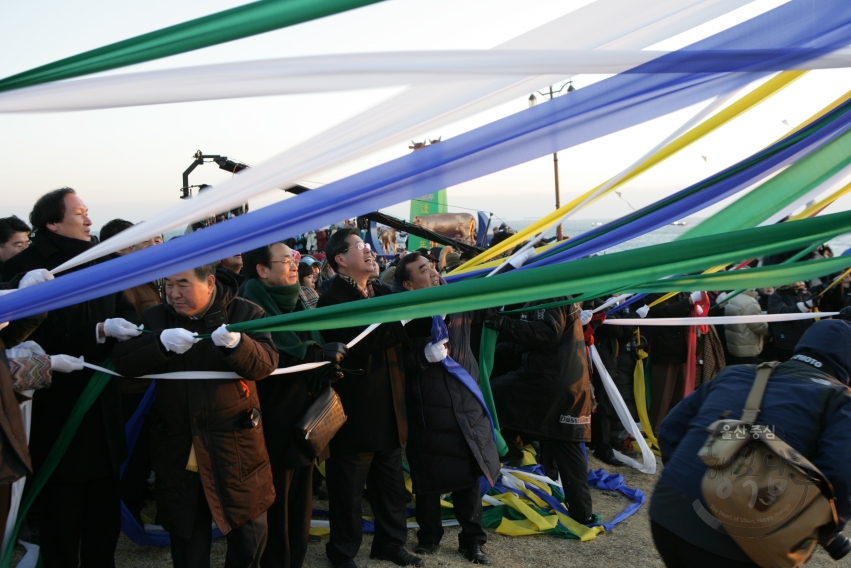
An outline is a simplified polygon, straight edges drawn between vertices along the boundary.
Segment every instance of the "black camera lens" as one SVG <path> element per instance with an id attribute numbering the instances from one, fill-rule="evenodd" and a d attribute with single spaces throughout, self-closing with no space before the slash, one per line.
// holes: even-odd
<path id="1" fill-rule="evenodd" d="M 826 536 L 819 539 L 821 545 L 834 560 L 839 560 L 846 556 L 851 550 L 851 541 L 842 532 L 838 532 L 831 535 Z"/>

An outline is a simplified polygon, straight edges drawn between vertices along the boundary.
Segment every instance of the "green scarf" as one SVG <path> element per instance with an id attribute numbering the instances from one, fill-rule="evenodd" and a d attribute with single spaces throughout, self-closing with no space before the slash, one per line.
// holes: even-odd
<path id="1" fill-rule="evenodd" d="M 298 302 L 301 289 L 300 283 L 296 283 L 290 286 L 266 286 L 256 279 L 252 278 L 246 281 L 244 288 L 244 298 L 256 303 L 265 310 L 267 317 L 280 315 L 302 310 L 303 306 Z M 276 347 L 280 351 L 297 358 L 303 360 L 305 356 L 309 345 L 314 343 L 322 345 L 324 341 L 319 332 L 315 331 L 308 332 L 310 339 L 305 341 L 293 331 L 276 331 L 271 333 L 272 339 Z"/>

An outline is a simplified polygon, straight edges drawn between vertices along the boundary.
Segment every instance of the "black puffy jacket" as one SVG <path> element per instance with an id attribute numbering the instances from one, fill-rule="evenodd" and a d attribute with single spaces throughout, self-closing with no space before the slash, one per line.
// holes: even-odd
<path id="1" fill-rule="evenodd" d="M 796 303 L 809 300 L 812 296 L 808 291 L 787 287 L 776 289 L 768 298 L 768 314 L 781 314 L 788 313 L 793 314 L 802 313 Z M 770 325 L 776 348 L 787 350 L 792 350 L 808 328 L 814 323 L 813 319 L 771 323 Z"/>
<path id="2" fill-rule="evenodd" d="M 649 354 L 654 365 L 663 364 L 682 364 L 686 363 L 688 351 L 688 326 L 645 326 L 641 333 L 646 334 L 649 341 Z M 681 293 L 651 308 L 647 314 L 647 318 L 669 318 L 686 317 L 691 315 L 693 307 L 688 294 Z M 646 297 L 647 306 L 663 295 L 656 294 Z"/>
<path id="3" fill-rule="evenodd" d="M 425 359 L 424 348 L 431 340 L 430 332 L 432 317 L 411 321 L 405 328 L 410 340 L 406 350 L 406 399 L 409 433 L 406 454 L 411 467 L 411 475 L 415 494 L 446 493 L 470 487 L 477 483 L 479 476 L 484 475 L 492 485 L 497 479 L 500 463 L 490 423 L 481 405 L 474 395 L 440 363 L 430 363 Z M 449 345 L 450 357 L 466 350 L 462 344 L 454 345 L 452 339 L 459 336 L 455 325 L 463 325 L 470 320 L 460 314 L 449 316 L 450 341 Z"/>

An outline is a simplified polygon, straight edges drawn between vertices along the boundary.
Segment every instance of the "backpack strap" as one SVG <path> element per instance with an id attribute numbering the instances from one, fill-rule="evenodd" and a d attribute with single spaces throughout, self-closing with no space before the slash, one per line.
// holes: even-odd
<path id="1" fill-rule="evenodd" d="M 753 385 L 746 400 L 741 419 L 742 422 L 749 424 L 754 424 L 759 413 L 761 404 L 769 378 L 774 369 L 779 363 L 775 361 L 762 363 L 758 366 Z"/>

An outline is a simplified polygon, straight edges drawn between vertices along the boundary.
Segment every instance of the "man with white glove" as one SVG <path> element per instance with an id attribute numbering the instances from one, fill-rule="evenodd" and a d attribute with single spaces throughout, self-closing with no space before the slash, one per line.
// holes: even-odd
<path id="1" fill-rule="evenodd" d="M 644 306 L 635 310 L 637 314 L 638 314 L 640 318 L 644 318 L 648 315 L 650 308 L 649 306 L 645 304 Z"/>
<path id="2" fill-rule="evenodd" d="M 593 317 L 594 313 L 592 310 L 583 310 L 580 314 L 580 322 L 582 326 L 586 325 L 590 322 Z"/>
<path id="3" fill-rule="evenodd" d="M 469 345 L 470 329 L 473 319 L 478 316 L 471 311 L 455 314 L 414 319 L 404 327 L 409 340 L 406 350 L 405 380 L 407 384 L 406 406 L 409 417 L 418 417 L 409 421 L 409 434 L 406 453 L 410 468 L 413 489 L 416 495 L 416 517 L 420 527 L 417 533 L 418 543 L 415 549 L 417 555 L 436 554 L 444 532 L 441 522 L 440 495 L 451 492 L 456 515 L 461 527 L 458 537 L 459 550 L 469 562 L 485 565 L 491 563 L 482 549 L 488 538 L 481 525 L 482 511 L 478 479 L 482 477 L 493 483 L 499 472 L 499 457 L 490 430 L 490 423 L 481 405 L 448 369 L 445 361 L 449 357 L 469 374 L 471 380 L 478 381 L 478 367 Z M 424 257 L 415 252 L 399 260 L 394 278 L 394 289 L 418 290 L 442 285 L 438 273 Z M 441 331 L 448 321 L 448 336 L 434 343 L 433 327 Z M 468 448 L 460 453 L 457 448 Z"/>
<path id="4" fill-rule="evenodd" d="M 26 273 L 19 282 L 18 289 L 23 289 L 39 283 L 45 282 L 54 279 L 54 276 L 47 269 L 36 269 Z"/>
<path id="5" fill-rule="evenodd" d="M 690 294 L 690 299 L 692 304 L 695 304 L 703 300 L 703 292 L 701 291 L 695 291 Z"/>
<path id="6" fill-rule="evenodd" d="M 797 306 L 799 310 L 803 313 L 807 313 L 811 312 L 814 307 L 814 303 L 813 299 L 811 299 L 801 302 L 797 302 Z"/>
<path id="7" fill-rule="evenodd" d="M 227 532 L 228 558 L 258 559 L 267 540 L 267 510 L 275 499 L 272 483 L 272 473 L 264 438 L 264 424 L 256 381 L 268 378 L 278 366 L 279 354 L 268 333 L 249 332 L 242 334 L 229 333 L 224 325 L 264 318 L 263 308 L 238 296 L 236 279 L 211 264 L 177 273 L 164 279 L 165 302 L 151 307 L 142 314 L 142 323 L 151 331 L 115 345 L 111 358 L 118 372 L 126 376 L 179 372 L 197 373 L 197 379 L 209 378 L 209 373 L 229 373 L 234 377 L 214 380 L 157 380 L 155 401 L 147 417 L 151 428 L 151 464 L 157 480 L 158 514 L 170 531 L 172 558 L 176 566 L 191 565 L 201 552 L 209 558 L 211 522 Z M 240 566 L 257 566 L 250 560 L 239 561 Z M 211 333 L 212 340 L 198 338 Z M 235 463 L 231 456 L 241 456 Z"/>
<path id="8" fill-rule="evenodd" d="M 142 333 L 143 326 L 138 326 L 122 318 L 110 318 L 99 324 L 97 328 L 97 337 L 98 343 L 104 343 L 107 337 L 111 337 L 121 341 L 125 341 Z"/>
<path id="9" fill-rule="evenodd" d="M 78 563 L 80 550 L 87 550 L 85 564 L 114 565 L 114 553 L 120 531 L 120 495 L 119 466 L 127 456 L 119 381 L 112 377 L 91 406 L 53 474 L 47 481 L 35 503 L 42 556 L 45 566 L 60 566 Z M 47 272 L 94 247 L 90 234 L 92 224 L 86 205 L 75 190 L 66 187 L 45 194 L 36 201 L 29 216 L 33 226 L 32 244 L 3 263 L 1 281 L 13 282 L 21 275 L 20 288 L 51 279 Z M 136 322 L 136 310 L 122 293 L 109 293 L 93 299 L 52 310 L 29 338 L 42 346 L 47 353 L 83 356 L 87 362 L 102 366 L 118 341 L 108 339 L 102 324 L 109 319 Z M 35 391 L 29 447 L 35 471 L 40 469 L 94 372 L 90 367 L 68 373 L 50 387 Z M 126 337 L 139 331 L 113 334 Z M 91 281 L 90 286 L 97 289 L 101 282 Z M 69 527 L 86 529 L 69 532 Z"/>
<path id="10" fill-rule="evenodd" d="M 84 367 L 83 362 L 85 358 L 81 357 L 78 358 L 62 354 L 57 355 L 50 355 L 51 370 L 55 372 L 69 373 L 82 370 Z"/>
<path id="11" fill-rule="evenodd" d="M 424 354 L 427 361 L 431 363 L 437 363 L 443 361 L 448 355 L 448 350 L 445 344 L 448 342 L 448 337 L 436 343 L 428 343 L 424 349 Z"/>
<path id="12" fill-rule="evenodd" d="M 160 334 L 160 341 L 167 351 L 179 354 L 183 354 L 195 344 L 202 340 L 197 337 L 198 333 L 194 333 L 182 328 L 172 328 L 163 330 Z"/>
<path id="13" fill-rule="evenodd" d="M 235 348 L 239 343 L 241 339 L 241 333 L 228 331 L 226 325 L 224 323 L 211 334 L 211 338 L 214 344 L 220 347 L 223 347 L 231 349 Z"/>

